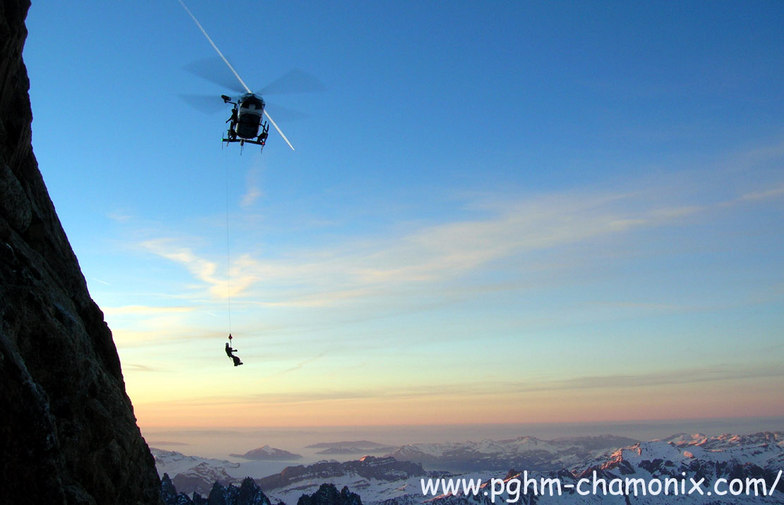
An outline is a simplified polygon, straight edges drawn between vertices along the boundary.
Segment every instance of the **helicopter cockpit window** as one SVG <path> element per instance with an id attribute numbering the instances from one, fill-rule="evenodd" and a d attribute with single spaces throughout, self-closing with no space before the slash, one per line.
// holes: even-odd
<path id="1" fill-rule="evenodd" d="M 263 108 L 263 102 L 255 97 L 252 96 L 245 99 L 242 103 L 242 108 L 249 109 L 254 109 L 259 110 Z"/>

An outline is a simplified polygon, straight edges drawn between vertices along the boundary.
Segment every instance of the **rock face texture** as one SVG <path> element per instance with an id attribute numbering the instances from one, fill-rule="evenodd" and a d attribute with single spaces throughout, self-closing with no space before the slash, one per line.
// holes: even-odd
<path id="1" fill-rule="evenodd" d="M 150 452 L 140 433 L 125 388 L 117 351 L 101 311 L 90 297 L 80 267 L 64 233 L 37 166 L 31 144 L 31 108 L 28 94 L 29 82 L 21 54 L 27 33 L 24 23 L 30 0 L 0 0 L 0 504 L 160 504 L 160 484 Z"/>

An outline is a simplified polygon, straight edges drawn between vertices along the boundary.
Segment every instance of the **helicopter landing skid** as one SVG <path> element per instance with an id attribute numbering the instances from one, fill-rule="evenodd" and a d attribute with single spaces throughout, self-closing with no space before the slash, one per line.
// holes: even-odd
<path id="1" fill-rule="evenodd" d="M 245 142 L 261 146 L 260 152 L 263 151 L 263 148 L 266 142 L 266 139 L 262 140 L 249 139 L 237 138 L 223 138 L 222 141 L 227 145 L 231 143 L 240 143 L 240 151 L 242 152 Z"/>
<path id="2" fill-rule="evenodd" d="M 241 146 L 245 143 L 249 143 L 257 145 L 264 146 L 267 140 L 261 141 L 255 139 L 229 138 L 223 138 L 222 141 L 226 143 L 232 143 L 239 142 Z"/>

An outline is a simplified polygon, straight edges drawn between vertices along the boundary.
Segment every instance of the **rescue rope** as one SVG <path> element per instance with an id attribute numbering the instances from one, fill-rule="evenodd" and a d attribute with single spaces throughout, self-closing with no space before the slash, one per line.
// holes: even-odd
<path id="1" fill-rule="evenodd" d="M 228 323 L 229 339 L 231 343 L 232 324 L 231 315 L 231 259 L 230 236 L 230 170 L 227 164 L 226 171 L 226 233 L 227 269 L 226 273 L 227 281 L 227 303 Z"/>

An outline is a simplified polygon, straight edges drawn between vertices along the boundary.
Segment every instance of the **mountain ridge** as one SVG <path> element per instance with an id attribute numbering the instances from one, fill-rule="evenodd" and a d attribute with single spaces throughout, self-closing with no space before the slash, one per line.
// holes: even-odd
<path id="1" fill-rule="evenodd" d="M 230 456 L 251 460 L 262 461 L 290 461 L 300 459 L 302 459 L 302 455 L 289 452 L 285 450 L 274 448 L 268 445 L 265 445 L 259 448 L 253 449 L 242 454 L 230 454 Z"/>

